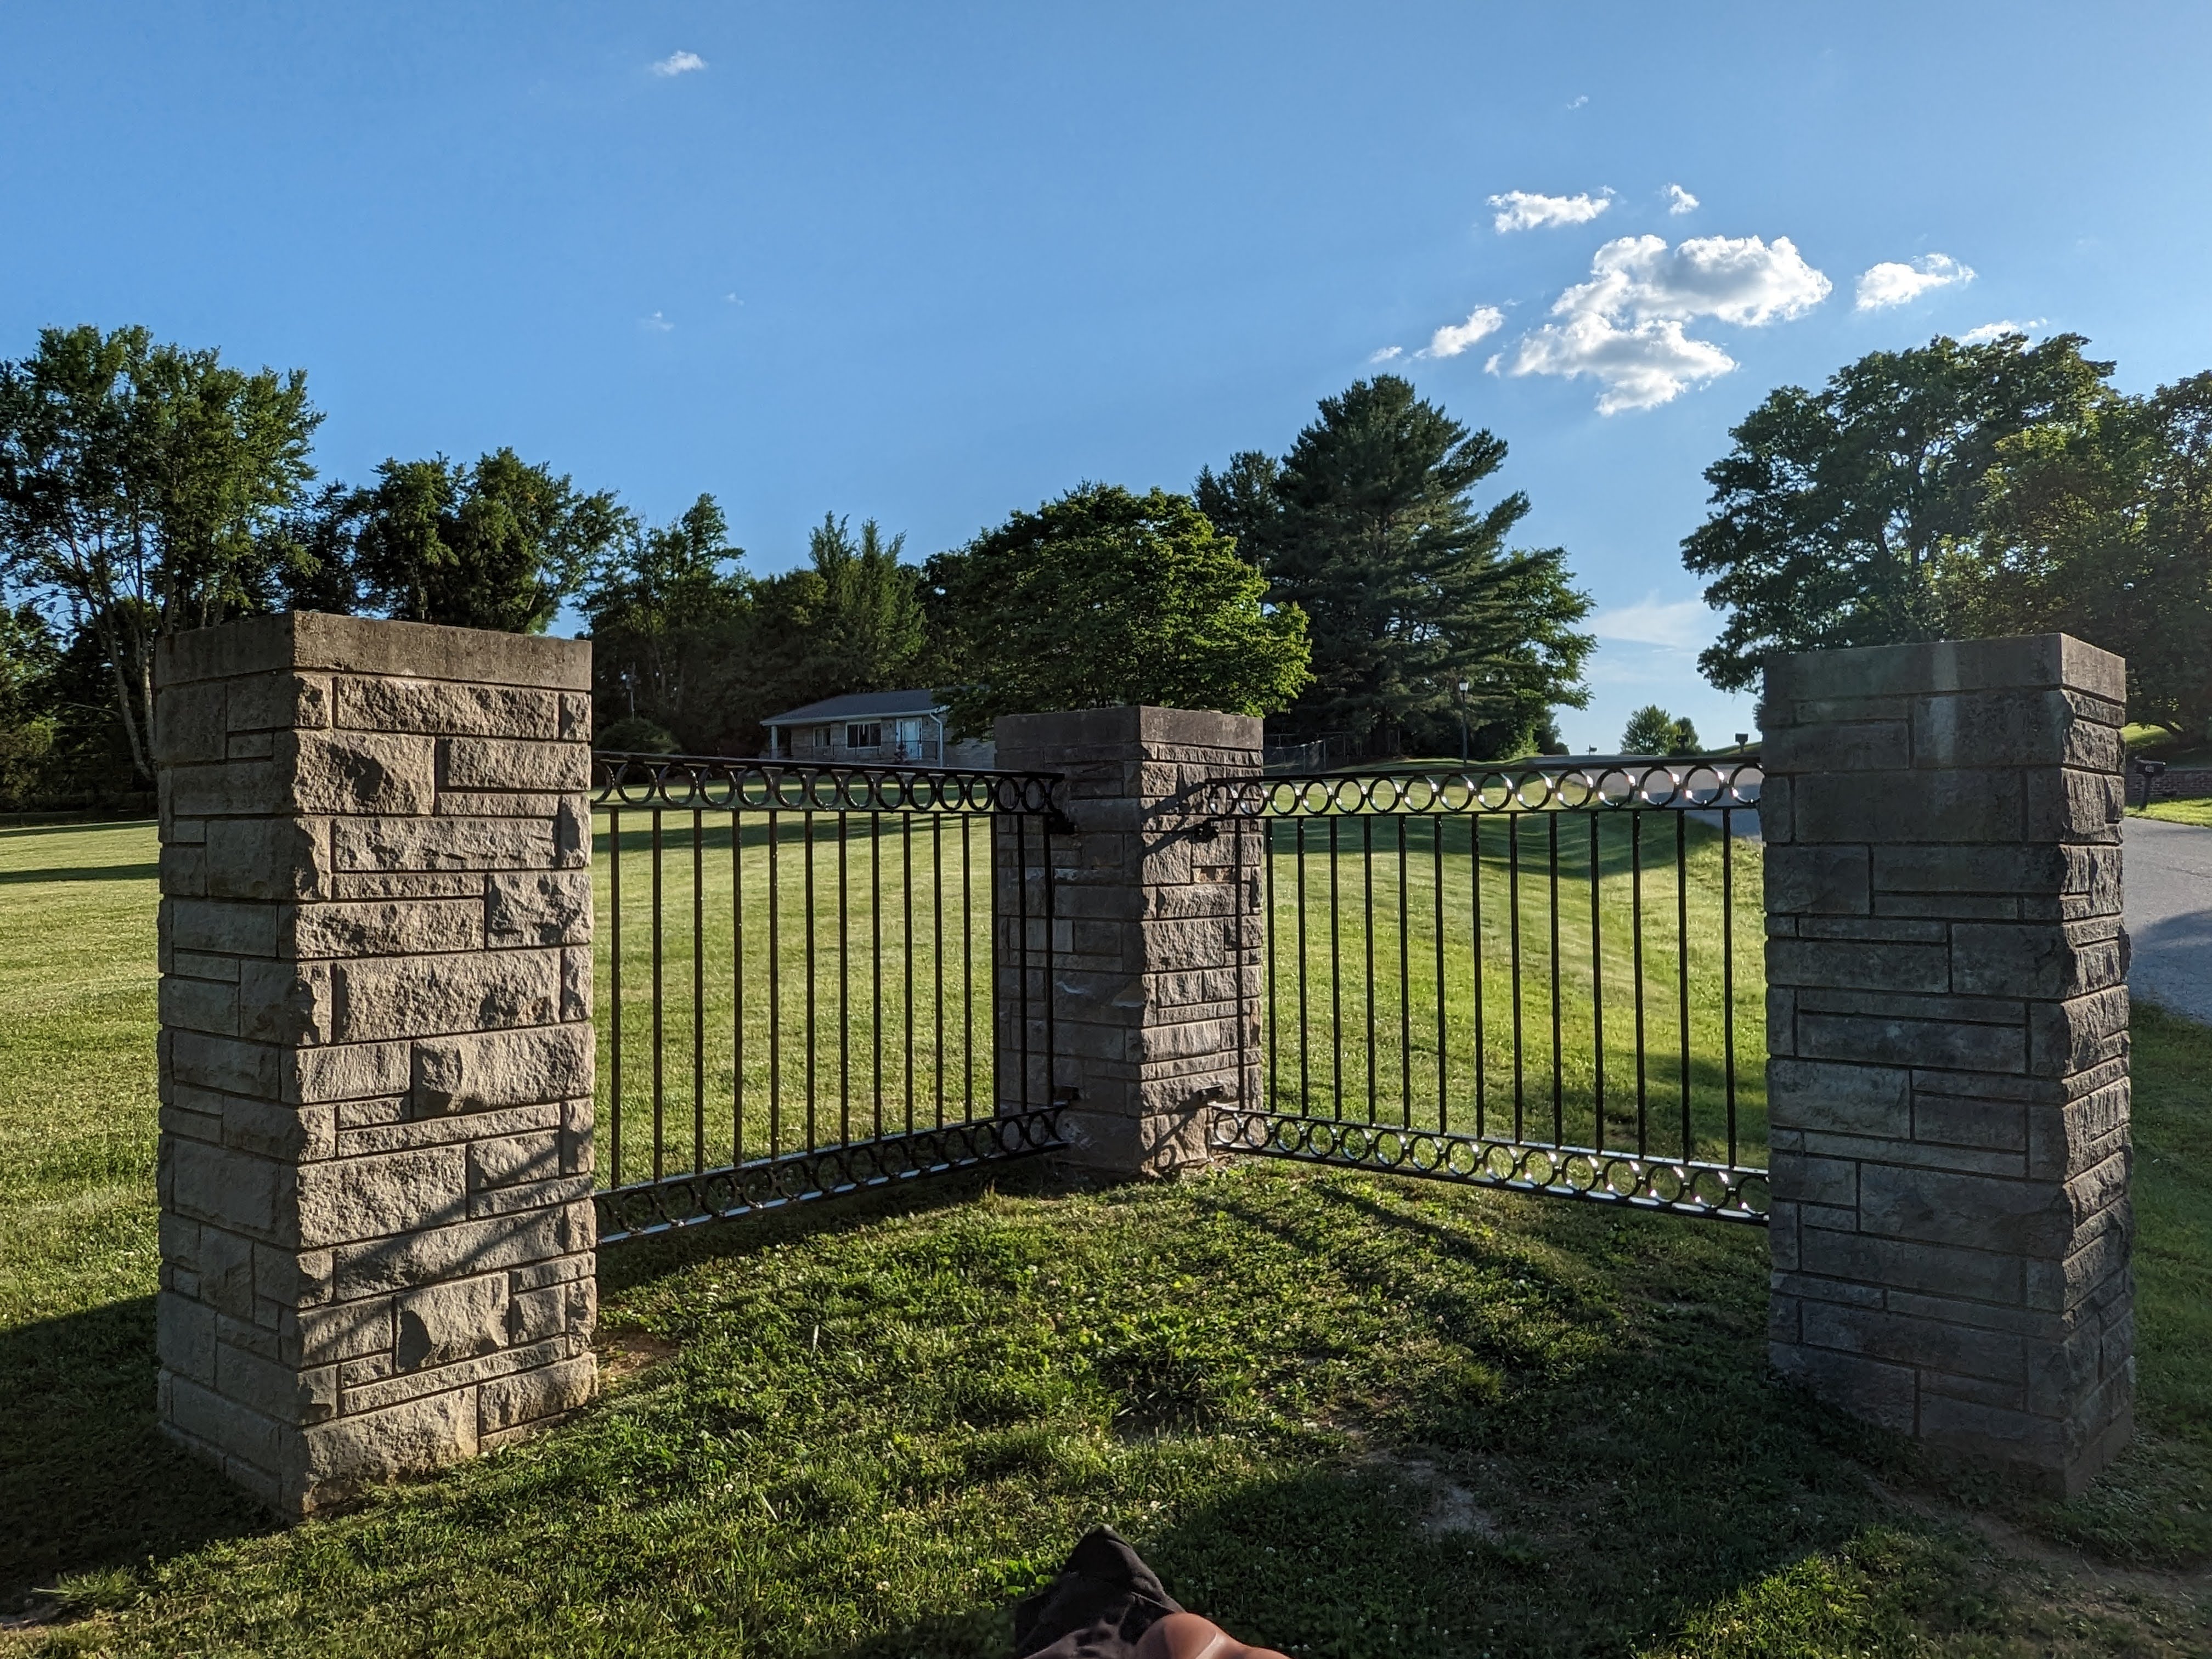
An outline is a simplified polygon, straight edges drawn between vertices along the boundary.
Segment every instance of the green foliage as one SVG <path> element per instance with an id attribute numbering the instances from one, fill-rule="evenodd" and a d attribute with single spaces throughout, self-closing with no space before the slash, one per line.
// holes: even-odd
<path id="1" fill-rule="evenodd" d="M 629 524 L 611 491 L 586 495 L 544 465 L 524 463 L 510 448 L 501 448 L 467 467 L 439 458 L 410 462 L 387 460 L 379 469 L 378 483 L 347 504 L 359 522 L 352 549 L 356 573 L 370 600 L 395 618 L 522 633 L 541 633 Z"/>
<path id="2" fill-rule="evenodd" d="M 58 722 L 55 714 L 52 683 L 58 663 L 59 647 L 50 625 L 34 606 L 24 605 L 10 610 L 0 606 L 0 811 L 21 811 L 38 797 L 46 765 L 54 749 Z"/>
<path id="3" fill-rule="evenodd" d="M 1699 667 L 1716 686 L 1737 690 L 1755 685 L 1766 653 L 1940 638 L 1966 625 L 1946 587 L 1948 566 L 1974 557 L 1990 471 L 2008 439 L 2043 423 L 2078 424 L 2112 396 L 2104 383 L 2114 365 L 2082 358 L 2083 337 L 2068 333 L 2032 346 L 2018 334 L 1972 347 L 1940 336 L 1923 349 L 1869 354 L 1833 375 L 1819 392 L 1788 386 L 1773 392 L 1732 433 L 1735 447 L 1706 471 L 1714 514 L 1682 543 L 1686 566 L 1712 579 L 1705 598 L 1729 613 L 1718 641 L 1700 655 Z"/>
<path id="4" fill-rule="evenodd" d="M 2141 398 L 2118 396 L 2095 400 L 2073 419 L 2049 421 L 2003 441 L 1990 479 L 1982 558 L 1959 563 L 1951 575 L 1955 608 L 1967 632 L 1987 635 L 2067 631 L 2127 658 L 2130 716 L 2196 740 L 2212 738 L 2212 374 L 2203 373 Z"/>
<path id="5" fill-rule="evenodd" d="M 1571 586 L 1562 550 L 1506 552 L 1505 540 L 1530 507 L 1517 492 L 1479 512 L 1471 495 L 1504 463 L 1505 443 L 1452 421 L 1399 376 L 1382 375 L 1327 400 L 1279 464 L 1254 452 L 1236 455 L 1221 475 L 1202 472 L 1196 489 L 1200 504 L 1268 574 L 1273 599 L 1305 611 L 1312 631 L 1312 682 L 1292 708 L 1290 723 L 1303 732 L 1347 732 L 1370 741 L 1434 750 L 1456 745 L 1461 717 L 1460 682 L 1468 682 L 1468 718 L 1486 733 L 1486 752 L 1523 753 L 1553 705 L 1583 706 L 1580 672 L 1594 641 L 1574 630 L 1589 605 Z"/>
<path id="6" fill-rule="evenodd" d="M 42 330 L 32 356 L 0 364 L 0 573 L 35 597 L 64 610 L 97 639 L 131 766 L 149 785 L 153 648 L 159 636 L 270 607 L 283 591 L 283 552 L 269 534 L 313 474 L 306 457 L 320 415 L 308 404 L 303 371 L 244 373 L 222 364 L 217 353 L 155 343 L 145 328 Z"/>
<path id="7" fill-rule="evenodd" d="M 1632 755 L 1664 756 L 1701 753 L 1698 734 L 1692 722 L 1686 717 L 1675 718 L 1657 705 L 1647 705 L 1632 712 L 1621 738 L 1621 753 Z"/>
<path id="8" fill-rule="evenodd" d="M 764 714 L 836 695 L 909 688 L 923 668 L 927 641 L 919 568 L 902 562 L 904 536 L 885 538 L 875 520 L 865 521 L 855 542 L 845 518 L 829 514 L 810 533 L 808 565 L 761 583 L 758 591 L 758 653 L 765 694 Z"/>
<path id="9" fill-rule="evenodd" d="M 603 555 L 583 598 L 592 646 L 599 745 L 647 751 L 716 752 L 738 736 L 757 713 L 744 697 L 753 636 L 753 584 L 742 568 L 743 550 L 729 544 L 725 518 L 712 495 L 702 495 L 672 525 L 654 530 L 630 524 Z"/>
<path id="10" fill-rule="evenodd" d="M 935 617 L 952 646 L 957 671 L 947 696 L 956 728 L 984 732 L 997 714 L 1128 704 L 1166 705 L 1259 715 L 1285 708 L 1309 677 L 1305 618 L 1295 607 L 1266 605 L 1267 582 L 1188 497 L 1154 489 L 1141 496 L 1119 486 L 1085 484 L 929 561 L 927 572 Z"/>

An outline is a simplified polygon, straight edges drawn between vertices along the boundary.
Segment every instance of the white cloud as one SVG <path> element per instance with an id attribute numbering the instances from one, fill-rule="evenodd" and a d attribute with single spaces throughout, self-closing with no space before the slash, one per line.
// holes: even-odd
<path id="1" fill-rule="evenodd" d="M 1711 639 L 1713 630 L 1713 614 L 1701 600 L 1662 601 L 1655 591 L 1636 604 L 1600 610 L 1588 624 L 1599 639 L 1687 649 L 1699 648 Z"/>
<path id="2" fill-rule="evenodd" d="M 639 326 L 651 331 L 671 331 L 676 325 L 664 316 L 662 312 L 657 311 L 639 319 Z"/>
<path id="3" fill-rule="evenodd" d="M 1402 353 L 1402 347 L 1396 345 L 1390 345 L 1378 349 L 1370 355 L 1366 361 L 1370 364 L 1384 362 L 1400 356 Z"/>
<path id="4" fill-rule="evenodd" d="M 1669 183 L 1665 191 L 1668 203 L 1668 211 L 1672 216 L 1686 215 L 1700 206 L 1699 199 L 1678 184 Z"/>
<path id="5" fill-rule="evenodd" d="M 652 73 L 660 77 L 672 77 L 707 68 L 707 62 L 696 53 L 688 51 L 678 51 L 664 59 L 656 61 L 649 66 Z"/>
<path id="6" fill-rule="evenodd" d="M 1620 238 L 1602 246 L 1593 258 L 1591 281 L 1568 288 L 1551 308 L 1562 321 L 1547 324 L 1523 337 L 1504 358 L 1504 372 L 1512 374 L 1591 375 L 1601 382 L 1598 411 L 1607 415 L 1664 404 L 1690 386 L 1731 371 L 1736 363 L 1719 345 L 1687 337 L 1682 325 L 1704 316 L 1744 326 L 1759 326 L 1801 316 L 1832 291 L 1829 279 L 1806 262 L 1789 238 L 1689 238 L 1672 249 L 1658 236 Z"/>
<path id="7" fill-rule="evenodd" d="M 1493 228 L 1500 234 L 1547 226 L 1584 223 L 1595 219 L 1611 205 L 1611 191 L 1595 195 L 1550 196 L 1519 191 L 1489 197 L 1489 204 L 1498 210 L 1493 216 Z"/>
<path id="8" fill-rule="evenodd" d="M 1504 320 L 1504 313 L 1496 307 L 1484 306 L 1476 307 L 1462 324 L 1444 325 L 1435 331 L 1428 345 L 1415 353 L 1416 357 L 1437 359 L 1456 356 L 1501 327 Z"/>
<path id="9" fill-rule="evenodd" d="M 1990 343 L 2007 335 L 2016 334 L 2025 335 L 2045 325 L 2046 319 L 2036 318 L 2022 322 L 2004 319 L 1984 324 L 1966 331 L 1957 337 L 1961 343 L 1969 345 Z"/>
<path id="10" fill-rule="evenodd" d="M 1622 328 L 1595 313 L 1580 313 L 1561 324 L 1547 324 L 1518 342 L 1506 360 L 1504 371 L 1513 375 L 1548 374 L 1570 378 L 1586 374 L 1596 377 L 1603 386 L 1595 407 L 1603 416 L 1667 403 L 1691 386 L 1727 374 L 1736 363 L 1717 345 L 1686 337 L 1679 320 L 1653 320 Z"/>
<path id="11" fill-rule="evenodd" d="M 1952 285 L 1971 283 L 1976 275 L 1972 269 L 1943 253 L 1930 253 L 1908 264 L 1899 262 L 1879 262 L 1860 275 L 1856 287 L 1856 309 L 1863 311 L 1903 305 L 1931 290 Z"/>
<path id="12" fill-rule="evenodd" d="M 1592 281 L 1567 289 L 1553 307 L 1555 315 L 1591 311 L 1612 319 L 1631 314 L 1638 321 L 1711 316 L 1727 323 L 1753 326 L 1801 316 L 1832 291 L 1829 279 L 1806 262 L 1788 237 L 1778 238 L 1770 246 L 1759 238 L 1689 238 L 1670 250 L 1662 237 L 1648 235 L 1620 238 L 1601 246 L 1592 259 Z"/>
<path id="13" fill-rule="evenodd" d="M 1589 101 L 1588 94 L 1577 95 L 1564 107 L 1571 111 L 1585 106 Z"/>

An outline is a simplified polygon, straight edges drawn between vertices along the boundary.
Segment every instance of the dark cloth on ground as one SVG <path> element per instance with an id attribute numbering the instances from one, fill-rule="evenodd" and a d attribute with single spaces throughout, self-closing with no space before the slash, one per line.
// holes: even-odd
<path id="1" fill-rule="evenodd" d="M 1099 1526 L 1079 1541 L 1059 1575 L 1048 1586 L 1018 1603 L 1015 1611 L 1013 1652 L 1017 1659 L 1132 1659 L 1144 1632 L 1169 1613 L 1183 1611 L 1133 1549 L 1109 1528 Z"/>

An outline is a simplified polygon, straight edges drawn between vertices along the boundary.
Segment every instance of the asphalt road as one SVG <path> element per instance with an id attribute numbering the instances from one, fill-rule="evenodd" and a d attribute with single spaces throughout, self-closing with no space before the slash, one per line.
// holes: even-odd
<path id="1" fill-rule="evenodd" d="M 2131 817 L 2124 823 L 2124 910 L 2132 949 L 2129 981 L 2131 995 L 2197 1020 L 2212 1024 L 2212 829 Z"/>

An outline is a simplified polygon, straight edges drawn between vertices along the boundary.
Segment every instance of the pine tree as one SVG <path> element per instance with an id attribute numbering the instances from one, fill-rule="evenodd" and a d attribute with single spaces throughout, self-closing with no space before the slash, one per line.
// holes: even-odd
<path id="1" fill-rule="evenodd" d="M 1271 601 L 1300 607 L 1310 618 L 1314 681 L 1285 720 L 1301 733 L 1348 732 L 1381 747 L 1455 748 L 1462 711 L 1492 749 L 1522 750 L 1553 705 L 1583 706 L 1579 672 L 1594 642 L 1573 630 L 1589 603 L 1569 585 L 1563 550 L 1506 551 L 1505 539 L 1530 508 L 1518 491 L 1481 510 L 1471 495 L 1503 464 L 1507 447 L 1487 431 L 1469 432 L 1395 376 L 1382 375 L 1327 400 L 1279 465 L 1255 453 L 1238 454 L 1221 475 L 1202 474 L 1196 497 L 1272 579 Z"/>

